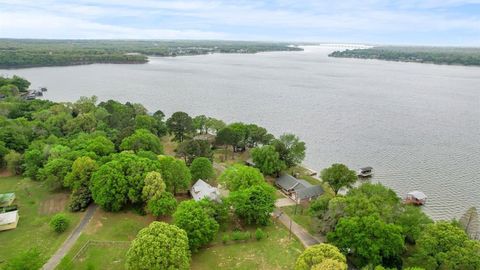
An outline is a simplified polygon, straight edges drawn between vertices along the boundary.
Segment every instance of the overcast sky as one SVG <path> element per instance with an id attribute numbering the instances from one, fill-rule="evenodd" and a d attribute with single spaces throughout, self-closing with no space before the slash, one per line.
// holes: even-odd
<path id="1" fill-rule="evenodd" d="M 480 0 L 304 0 L 276 0 L 262 1 L 258 0 L 180 1 L 128 0 L 76 0 L 71 1 L 53 0 L 0 0 L 0 38 L 46 38 L 65 39 L 82 38 L 99 39 L 215 39 L 244 40 L 287 41 L 344 42 L 394 44 L 449 45 L 480 46 Z"/>

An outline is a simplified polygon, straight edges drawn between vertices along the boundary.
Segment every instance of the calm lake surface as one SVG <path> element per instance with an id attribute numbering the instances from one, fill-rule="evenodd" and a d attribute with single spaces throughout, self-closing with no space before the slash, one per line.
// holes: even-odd
<path id="1" fill-rule="evenodd" d="M 263 126 L 276 135 L 291 131 L 306 141 L 308 150 L 305 164 L 318 171 L 335 162 L 345 163 L 355 170 L 362 166 L 373 166 L 376 176 L 370 181 L 378 181 L 392 188 L 402 197 L 409 191 L 420 190 L 427 194 L 428 201 L 424 209 L 434 219 L 458 218 L 471 206 L 480 207 L 480 67 L 447 66 L 367 60 L 329 58 L 327 54 L 336 48 L 324 47 L 306 47 L 305 52 L 277 52 L 252 55 L 222 54 L 168 58 L 152 58 L 150 63 L 141 65 L 118 65 L 100 64 L 83 66 L 36 68 L 16 70 L 0 70 L 0 74 L 17 74 L 30 80 L 34 87 L 45 86 L 49 89 L 45 98 L 57 101 L 73 101 L 82 96 L 96 95 L 101 100 L 112 99 L 142 103 L 151 111 L 162 109 L 167 115 L 180 110 L 193 115 L 203 114 L 223 119 L 228 122 L 237 121 L 253 122 Z"/>

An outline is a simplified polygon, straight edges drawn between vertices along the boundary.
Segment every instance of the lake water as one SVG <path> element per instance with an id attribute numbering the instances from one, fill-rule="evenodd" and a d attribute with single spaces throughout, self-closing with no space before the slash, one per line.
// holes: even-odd
<path id="1" fill-rule="evenodd" d="M 318 171 L 335 162 L 344 163 L 354 169 L 364 166 L 374 166 L 376 176 L 370 181 L 378 181 L 394 189 L 401 197 L 411 190 L 422 190 L 428 195 L 428 201 L 424 209 L 434 219 L 458 218 L 470 206 L 480 207 L 480 68 L 366 60 L 329 58 L 327 54 L 336 48 L 324 47 L 306 47 L 305 52 L 275 52 L 252 55 L 222 54 L 168 58 L 152 58 L 150 63 L 141 65 L 117 65 L 101 64 L 81 66 L 37 68 L 14 70 L 0 70 L 0 74 L 17 74 L 30 80 L 34 87 L 46 86 L 49 90 L 45 97 L 57 101 L 73 101 L 82 96 L 96 95 L 101 100 L 112 99 L 142 103 L 151 111 L 162 109 L 167 115 L 180 110 L 193 115 L 203 114 L 223 119 L 228 122 L 237 121 L 253 122 L 263 126 L 276 135 L 292 131 L 307 143 L 306 165 Z"/>

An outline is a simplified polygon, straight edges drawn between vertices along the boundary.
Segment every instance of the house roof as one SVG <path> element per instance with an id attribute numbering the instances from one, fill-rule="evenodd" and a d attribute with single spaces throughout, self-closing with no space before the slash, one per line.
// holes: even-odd
<path id="1" fill-rule="evenodd" d="M 15 197 L 15 193 L 3 193 L 5 194 L 0 194 L 0 204 L 8 203 L 8 202 L 12 201 Z"/>
<path id="2" fill-rule="evenodd" d="M 419 191 L 411 191 L 413 192 L 409 192 L 407 195 L 411 196 L 419 200 L 423 200 L 427 198 L 427 197 L 423 192 Z"/>
<path id="3" fill-rule="evenodd" d="M 297 193 L 297 198 L 301 200 L 319 196 L 324 193 L 323 189 L 318 185 L 313 185 L 306 181 L 302 179 L 298 179 L 288 174 L 285 174 L 276 179 L 276 184 L 286 190 L 293 190 Z"/>
<path id="4" fill-rule="evenodd" d="M 321 186 L 317 185 L 312 185 L 309 187 L 301 189 L 296 192 L 297 196 L 297 199 L 303 200 L 304 199 L 308 199 L 313 197 L 317 197 L 323 194 L 324 192 L 324 191 Z"/>
<path id="5" fill-rule="evenodd" d="M 220 194 L 219 190 L 215 187 L 210 186 L 210 185 L 201 179 L 200 179 L 191 187 L 190 192 L 194 200 L 197 201 L 206 198 L 216 201 L 220 201 Z"/>
<path id="6" fill-rule="evenodd" d="M 18 211 L 10 211 L 12 212 L 0 213 L 0 225 L 4 225 L 14 223 L 17 221 L 18 217 Z"/>
<path id="7" fill-rule="evenodd" d="M 298 179 L 288 174 L 283 174 L 275 180 L 275 183 L 279 186 L 286 190 L 289 190 L 295 187 L 298 183 Z"/>

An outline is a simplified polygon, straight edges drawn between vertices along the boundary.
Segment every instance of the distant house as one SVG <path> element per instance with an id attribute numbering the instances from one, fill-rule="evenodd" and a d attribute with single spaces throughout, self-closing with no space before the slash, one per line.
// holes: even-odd
<path id="1" fill-rule="evenodd" d="M 206 134 L 199 134 L 193 137 L 194 140 L 203 140 L 207 141 L 212 144 L 215 142 L 216 136 L 212 134 L 208 133 L 204 133 Z"/>
<path id="2" fill-rule="evenodd" d="M 4 207 L 9 206 L 12 204 L 15 199 L 15 193 L 3 193 L 5 194 L 0 194 L 0 207 Z"/>
<path id="3" fill-rule="evenodd" d="M 4 213 L 0 213 L 0 231 L 10 230 L 11 229 L 15 229 L 17 226 L 19 218 L 18 211 L 19 210 L 15 210 L 15 211 L 6 212 Z"/>
<path id="4" fill-rule="evenodd" d="M 321 186 L 317 185 L 313 185 L 304 180 L 296 178 L 288 174 L 284 174 L 279 177 L 275 180 L 275 185 L 281 189 L 281 191 L 298 203 L 312 200 L 322 195 L 324 191 Z"/>
<path id="5" fill-rule="evenodd" d="M 213 187 L 201 179 L 200 179 L 190 188 L 190 193 L 194 200 L 197 201 L 207 198 L 211 200 L 219 202 L 221 201 L 220 197 L 220 193 L 218 189 L 219 188 Z"/>

